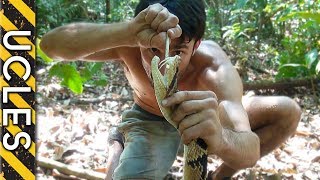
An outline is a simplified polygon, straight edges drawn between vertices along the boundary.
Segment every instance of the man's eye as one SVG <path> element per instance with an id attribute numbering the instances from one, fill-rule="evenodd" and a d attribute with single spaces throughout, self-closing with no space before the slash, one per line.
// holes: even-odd
<path id="1" fill-rule="evenodd" d="M 154 53 L 158 52 L 158 49 L 156 48 L 151 48 L 151 51 Z"/>
<path id="2" fill-rule="evenodd" d="M 180 51 L 175 51 L 175 55 L 181 55 L 182 52 Z"/>

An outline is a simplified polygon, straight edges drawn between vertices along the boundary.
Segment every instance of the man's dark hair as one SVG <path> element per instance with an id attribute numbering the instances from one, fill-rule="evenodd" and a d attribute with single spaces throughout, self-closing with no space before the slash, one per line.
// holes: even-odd
<path id="1" fill-rule="evenodd" d="M 194 38 L 197 42 L 197 40 L 201 39 L 204 34 L 205 29 L 206 17 L 204 4 L 203 0 L 140 0 L 140 1 L 135 10 L 135 16 L 137 16 L 141 11 L 145 9 L 150 5 L 157 3 L 159 3 L 163 6 L 167 8 L 169 12 L 175 15 L 179 18 L 179 24 L 182 29 L 182 40 L 188 39 L 186 40 L 190 41 Z"/>

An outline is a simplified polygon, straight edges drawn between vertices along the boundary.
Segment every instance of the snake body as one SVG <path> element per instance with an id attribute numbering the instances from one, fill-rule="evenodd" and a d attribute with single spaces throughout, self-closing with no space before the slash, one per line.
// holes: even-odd
<path id="1" fill-rule="evenodd" d="M 162 100 L 170 96 L 177 91 L 177 80 L 179 70 L 180 56 L 169 57 L 169 48 L 170 40 L 167 34 L 166 43 L 165 54 L 165 58 L 162 62 L 158 56 L 154 56 L 151 62 L 151 72 L 155 93 L 156 98 L 160 109 L 165 119 L 177 129 L 177 125 L 171 120 L 171 117 L 173 110 L 172 108 L 163 107 L 161 104 Z M 184 174 L 183 176 L 185 180 L 205 180 L 207 175 L 207 146 L 205 142 L 201 139 L 191 141 L 188 145 L 184 145 Z M 165 70 L 163 76 L 159 70 L 163 65 L 165 65 Z"/>

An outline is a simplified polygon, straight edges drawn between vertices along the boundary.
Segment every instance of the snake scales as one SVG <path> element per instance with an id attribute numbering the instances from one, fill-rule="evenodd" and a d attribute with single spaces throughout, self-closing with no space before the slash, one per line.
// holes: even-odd
<path id="1" fill-rule="evenodd" d="M 171 95 L 177 91 L 178 77 L 180 59 L 180 56 L 176 55 L 173 57 L 169 57 L 169 51 L 170 39 L 167 33 L 165 52 L 165 59 L 161 61 L 158 56 L 154 56 L 151 62 L 151 72 L 155 93 L 156 98 L 161 111 L 166 120 L 175 127 L 177 128 L 177 125 L 171 120 L 171 116 L 173 111 L 172 108 L 166 108 L 161 105 L 162 100 Z M 202 180 L 206 179 L 207 173 L 207 146 L 202 139 L 193 140 L 193 141 L 187 145 L 184 145 L 184 172 L 183 176 L 185 180 Z M 165 67 L 164 75 L 161 74 L 160 70 L 164 65 Z"/>

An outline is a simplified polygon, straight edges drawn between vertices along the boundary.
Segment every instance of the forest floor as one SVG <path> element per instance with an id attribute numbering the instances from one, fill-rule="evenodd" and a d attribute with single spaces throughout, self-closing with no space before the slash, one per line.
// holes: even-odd
<path id="1" fill-rule="evenodd" d="M 39 69 L 37 73 L 37 156 L 52 159 L 74 167 L 93 170 L 105 173 L 108 156 L 109 146 L 107 142 L 109 128 L 118 124 L 121 117 L 121 112 L 131 107 L 133 103 L 132 92 L 123 74 L 121 66 L 116 63 L 109 63 L 105 72 L 118 69 L 114 76 L 110 78 L 107 87 L 85 87 L 84 92 L 80 95 L 75 95 L 66 88 L 60 86 L 57 79 L 48 77 L 48 72 L 44 69 Z M 320 110 L 319 100 L 315 97 L 320 97 L 319 91 L 314 92 L 308 88 L 301 87 L 283 91 L 265 90 L 245 92 L 245 94 L 268 95 L 285 95 L 291 97 L 302 107 L 303 113 L 302 117 L 295 134 L 278 148 L 268 155 L 259 160 L 253 168 L 249 168 L 239 171 L 234 177 L 234 179 L 320 179 Z M 49 169 L 41 167 L 37 167 L 37 179 L 80 179 L 74 176 L 67 176 L 55 169 Z M 183 158 L 178 155 L 166 179 L 181 179 L 182 175 Z M 218 157 L 209 156 L 208 170 L 215 170 L 222 162 Z M 316 89 L 320 89 L 319 83 Z"/>

